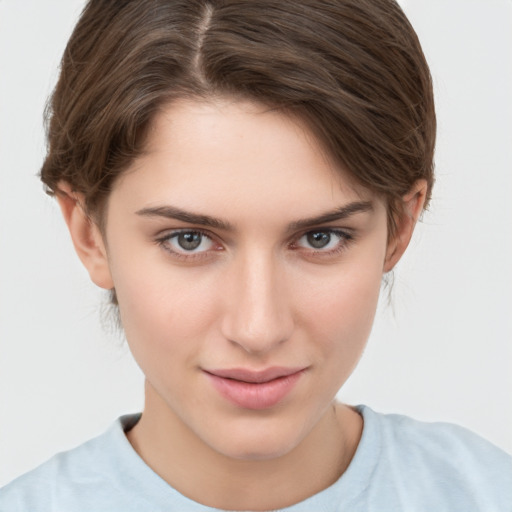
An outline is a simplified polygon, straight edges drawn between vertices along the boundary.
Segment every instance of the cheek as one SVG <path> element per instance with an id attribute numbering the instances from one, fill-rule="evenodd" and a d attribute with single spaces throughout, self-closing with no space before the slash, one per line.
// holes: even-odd
<path id="1" fill-rule="evenodd" d="M 165 352 L 175 356 L 181 353 L 193 354 L 198 345 L 201 333 L 205 333 L 217 317 L 216 306 L 219 302 L 216 296 L 217 287 L 212 284 L 212 277 L 207 275 L 196 275 L 195 269 L 189 269 L 185 272 L 166 263 L 164 258 L 146 261 L 144 265 L 142 261 L 121 259 L 121 265 L 116 265 L 113 274 L 122 322 L 130 348 L 140 365 L 145 360 L 151 358 L 165 358 Z"/>
<path id="2" fill-rule="evenodd" d="M 321 286 L 317 280 L 304 281 L 302 310 L 304 314 L 305 329 L 311 333 L 325 352 L 342 356 L 347 363 L 354 358 L 358 359 L 366 343 L 370 333 L 378 301 L 382 276 L 382 267 L 378 263 L 361 261 L 340 268 L 327 279 L 321 280 Z"/>

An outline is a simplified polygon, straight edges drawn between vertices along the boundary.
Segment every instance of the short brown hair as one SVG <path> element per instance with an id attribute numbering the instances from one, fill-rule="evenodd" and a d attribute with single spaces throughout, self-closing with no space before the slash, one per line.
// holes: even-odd
<path id="1" fill-rule="evenodd" d="M 416 34 L 395 0 L 118 0 L 89 0 L 65 49 L 59 79 L 47 109 L 48 153 L 40 173 L 49 193 L 57 193 L 58 181 L 63 180 L 85 196 L 85 205 L 89 212 L 100 213 L 115 179 L 144 149 L 145 135 L 156 111 L 176 98 L 204 98 L 227 95 L 252 100 L 295 115 L 304 120 L 331 157 L 349 171 L 356 181 L 386 199 L 391 222 L 399 210 L 400 200 L 418 178 L 428 181 L 428 201 L 433 182 L 433 157 L 436 126 L 431 76 Z"/>

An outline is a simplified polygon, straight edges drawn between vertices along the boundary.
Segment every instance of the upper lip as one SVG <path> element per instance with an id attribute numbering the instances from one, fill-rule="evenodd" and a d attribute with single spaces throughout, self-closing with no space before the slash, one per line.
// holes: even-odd
<path id="1" fill-rule="evenodd" d="M 242 368 L 219 369 L 205 370 L 205 372 L 218 377 L 252 383 L 264 383 L 279 378 L 295 374 L 305 369 L 305 367 L 270 367 L 262 370 L 254 370 Z"/>

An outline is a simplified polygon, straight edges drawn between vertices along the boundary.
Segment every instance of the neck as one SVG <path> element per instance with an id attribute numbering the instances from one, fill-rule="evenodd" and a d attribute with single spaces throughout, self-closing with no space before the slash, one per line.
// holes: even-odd
<path id="1" fill-rule="evenodd" d="M 362 418 L 351 408 L 341 404 L 333 404 L 299 445 L 283 455 L 267 459 L 236 459 L 218 452 L 201 440 L 167 407 L 156 407 L 160 398 L 146 391 L 146 405 L 140 420 L 127 436 L 135 450 L 149 466 L 175 489 L 192 500 L 211 507 L 229 510 L 268 510 L 286 507 L 310 497 L 333 484 L 347 468 L 354 454 L 362 432 Z"/>

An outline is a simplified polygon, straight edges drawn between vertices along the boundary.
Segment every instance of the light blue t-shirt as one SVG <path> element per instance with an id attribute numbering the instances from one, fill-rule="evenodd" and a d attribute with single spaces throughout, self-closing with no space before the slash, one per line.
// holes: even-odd
<path id="1" fill-rule="evenodd" d="M 460 427 L 444 423 L 424 423 L 399 415 L 378 414 L 365 406 L 357 406 L 365 421 L 362 436 L 353 459 L 344 474 L 333 485 L 304 501 L 281 510 L 288 512 L 396 512 L 400 511 L 415 512 L 512 512 L 512 457 L 476 435 Z M 0 489 L 0 512 L 213 512 L 217 510 L 197 503 L 180 494 L 149 468 L 132 448 L 124 433 L 138 421 L 139 415 L 123 416 L 102 435 L 70 451 L 57 455 L 39 467 Z"/>

